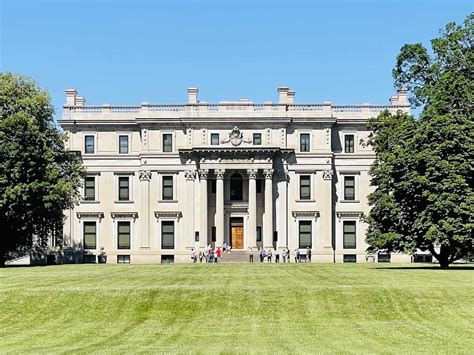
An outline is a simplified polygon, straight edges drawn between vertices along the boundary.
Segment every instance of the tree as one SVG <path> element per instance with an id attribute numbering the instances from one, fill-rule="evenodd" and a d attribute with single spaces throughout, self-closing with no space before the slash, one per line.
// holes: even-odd
<path id="1" fill-rule="evenodd" d="M 83 179 L 84 172 L 80 156 L 65 149 L 66 136 L 57 128 L 53 118 L 54 111 L 49 95 L 44 91 L 31 79 L 10 73 L 0 73 L 0 236 L 0 266 L 15 255 L 30 251 L 35 247 L 45 248 L 49 238 L 61 238 L 64 219 L 64 210 L 69 208 L 79 201 L 78 189 Z"/>
<path id="2" fill-rule="evenodd" d="M 473 253 L 474 199 L 473 185 L 474 117 L 473 111 L 474 93 L 474 15 L 470 14 L 462 25 L 448 24 L 439 38 L 432 40 L 432 55 L 420 44 L 408 44 L 403 46 L 397 58 L 393 74 L 397 88 L 405 87 L 409 90 L 411 104 L 423 107 L 419 120 L 400 112 L 393 114 L 384 112 L 369 121 L 368 127 L 373 131 L 369 140 L 376 154 L 376 158 L 371 168 L 371 184 L 376 187 L 374 192 L 368 196 L 372 208 L 367 220 L 369 224 L 366 240 L 371 251 L 384 250 L 412 253 L 418 249 L 430 251 L 443 269 L 453 262 Z"/>

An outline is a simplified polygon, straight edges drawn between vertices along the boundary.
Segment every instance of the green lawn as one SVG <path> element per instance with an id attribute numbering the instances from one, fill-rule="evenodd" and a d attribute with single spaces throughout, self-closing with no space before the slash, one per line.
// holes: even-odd
<path id="1" fill-rule="evenodd" d="M 71 352 L 209 352 L 213 353 L 270 352 L 422 353 L 474 353 L 474 268 L 466 267 L 450 270 L 401 264 L 289 264 L 241 264 L 199 265 L 77 265 L 0 269 L 0 276 L 0 352 Z"/>

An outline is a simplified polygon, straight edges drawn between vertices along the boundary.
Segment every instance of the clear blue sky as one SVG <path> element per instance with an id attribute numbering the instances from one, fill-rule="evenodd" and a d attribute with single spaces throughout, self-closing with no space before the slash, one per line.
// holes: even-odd
<path id="1" fill-rule="evenodd" d="M 296 90 L 296 102 L 314 102 L 331 101 L 336 104 L 385 103 L 394 91 L 391 73 L 397 53 L 404 43 L 429 42 L 445 24 L 451 21 L 461 22 L 473 9 L 472 2 L 460 0 L 338 1 L 235 1 L 183 0 L 169 1 L 31 0 L 1 0 L 1 70 L 25 74 L 34 78 L 52 95 L 54 104 L 59 112 L 65 100 L 64 89 L 74 87 L 86 98 L 88 104 L 138 104 L 143 101 L 154 103 L 180 103 L 186 101 L 186 87 L 199 86 L 201 100 L 211 102 L 247 97 L 255 101 L 277 101 L 276 87 L 284 85 Z"/>

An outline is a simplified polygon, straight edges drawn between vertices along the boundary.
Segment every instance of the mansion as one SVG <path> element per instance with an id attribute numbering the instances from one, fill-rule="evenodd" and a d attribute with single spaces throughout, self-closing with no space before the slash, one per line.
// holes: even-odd
<path id="1" fill-rule="evenodd" d="M 105 250 L 108 263 L 139 263 L 190 262 L 191 249 L 202 250 L 209 244 L 218 248 L 227 242 L 234 250 L 263 247 L 276 250 L 301 248 L 302 254 L 311 249 L 313 262 L 411 261 L 409 255 L 395 254 L 367 255 L 365 239 L 366 225 L 364 218 L 369 212 L 367 196 L 371 191 L 369 170 L 375 156 L 367 142 L 370 132 L 366 129 L 367 120 L 385 110 L 410 112 L 406 90 L 399 90 L 388 105 L 334 105 L 330 102 L 301 104 L 294 102 L 295 92 L 286 87 L 279 87 L 278 102 L 255 103 L 247 99 L 210 103 L 199 101 L 197 88 L 187 88 L 188 98 L 186 104 L 150 104 L 145 102 L 135 106 L 88 106 L 75 89 L 68 89 L 62 118 L 59 122 L 68 135 L 68 149 L 80 152 L 87 173 L 81 193 L 83 201 L 73 209 L 65 211 L 64 248 L 85 250 L 84 261 L 90 261 Z"/>

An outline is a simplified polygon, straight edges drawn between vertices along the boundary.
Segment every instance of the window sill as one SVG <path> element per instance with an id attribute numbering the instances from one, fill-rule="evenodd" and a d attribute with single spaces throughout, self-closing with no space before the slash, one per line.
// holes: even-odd
<path id="1" fill-rule="evenodd" d="M 338 202 L 343 203 L 360 203 L 360 201 L 358 200 L 341 200 Z"/>
<path id="2" fill-rule="evenodd" d="M 131 200 L 123 201 L 125 200 L 120 200 L 118 201 L 114 201 L 115 204 L 131 204 L 135 202 Z"/>
<path id="3" fill-rule="evenodd" d="M 96 200 L 83 200 L 82 199 L 81 204 L 100 204 L 100 201 Z"/>
<path id="4" fill-rule="evenodd" d="M 313 199 L 298 199 L 294 201 L 297 202 L 308 203 L 312 203 L 317 202 Z"/>
<path id="5" fill-rule="evenodd" d="M 178 200 L 158 200 L 158 203 L 178 203 Z"/>

